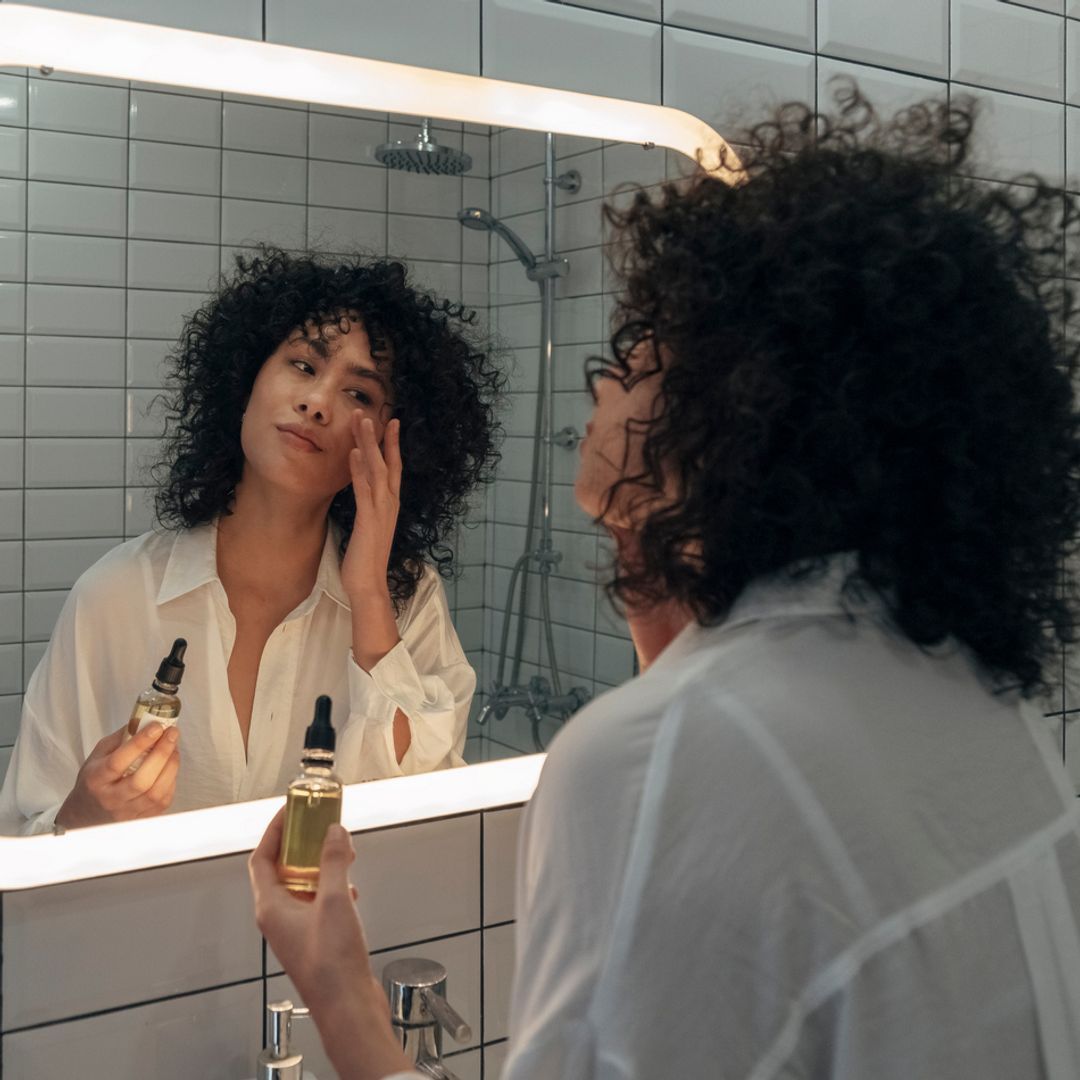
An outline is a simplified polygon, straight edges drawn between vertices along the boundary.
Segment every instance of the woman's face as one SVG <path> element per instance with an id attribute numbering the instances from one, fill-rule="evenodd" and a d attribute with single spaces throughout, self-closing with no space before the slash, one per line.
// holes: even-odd
<path id="1" fill-rule="evenodd" d="M 628 387 L 617 377 L 601 377 L 594 381 L 594 409 L 579 449 L 581 460 L 575 483 L 576 502 L 591 517 L 603 517 L 607 524 L 627 528 L 632 527 L 645 501 L 655 496 L 651 489 L 620 488 L 614 501 L 608 507 L 608 493 L 621 477 L 641 474 L 643 467 L 642 451 L 646 423 L 659 416 L 660 404 L 659 394 L 662 378 L 651 343 L 641 342 L 628 356 L 629 371 Z"/>
<path id="2" fill-rule="evenodd" d="M 356 444 L 352 426 L 354 413 L 372 418 L 380 445 L 393 407 L 389 362 L 373 358 L 367 333 L 359 321 L 350 321 L 346 334 L 335 327 L 327 329 L 323 341 L 312 324 L 291 334 L 264 362 L 254 382 L 240 429 L 245 475 L 252 471 L 273 485 L 286 488 L 308 499 L 329 499 L 350 483 L 349 452 Z"/>

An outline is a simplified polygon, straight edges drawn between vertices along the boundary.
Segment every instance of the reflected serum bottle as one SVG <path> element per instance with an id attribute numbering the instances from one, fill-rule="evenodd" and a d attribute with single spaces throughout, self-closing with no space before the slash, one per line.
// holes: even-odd
<path id="1" fill-rule="evenodd" d="M 279 876 L 288 889 L 296 893 L 313 895 L 317 890 L 322 848 L 329 826 L 340 822 L 342 802 L 342 783 L 333 770 L 336 735 L 331 723 L 331 699 L 323 694 L 316 702 L 313 721 L 306 731 L 300 773 L 289 785 L 286 798 L 286 812 L 278 864 Z"/>
<path id="2" fill-rule="evenodd" d="M 185 669 L 184 658 L 187 642 L 184 638 L 176 638 L 169 653 L 161 662 L 151 686 L 138 695 L 128 723 L 127 738 L 133 737 L 144 726 L 152 722 L 158 722 L 167 728 L 175 724 L 181 710 L 181 703 L 177 693 Z M 141 755 L 127 769 L 128 776 L 138 769 L 147 755 Z"/>

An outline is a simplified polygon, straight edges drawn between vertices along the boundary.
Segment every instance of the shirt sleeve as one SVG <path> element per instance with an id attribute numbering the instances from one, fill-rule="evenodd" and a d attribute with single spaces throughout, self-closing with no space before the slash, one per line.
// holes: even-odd
<path id="1" fill-rule="evenodd" d="M 31 677 L 24 696 L 19 732 L 0 796 L 0 831 L 28 835 L 51 832 L 59 809 L 73 787 L 83 760 L 85 724 L 93 725 L 97 712 L 95 701 L 75 658 L 77 599 L 73 593 L 65 603 L 44 656 Z"/>
<path id="2" fill-rule="evenodd" d="M 362 733 L 362 744 L 358 758 L 362 763 L 362 780 L 414 774 L 464 765 L 463 752 L 469 712 L 477 678 L 463 651 L 451 619 L 442 583 L 430 567 L 421 581 L 408 620 L 400 631 L 401 641 L 367 673 L 349 657 L 350 730 Z M 408 717 L 411 734 L 410 746 L 400 764 L 397 760 L 393 739 L 393 722 L 398 708 Z M 356 760 L 343 745 L 338 761 Z"/>

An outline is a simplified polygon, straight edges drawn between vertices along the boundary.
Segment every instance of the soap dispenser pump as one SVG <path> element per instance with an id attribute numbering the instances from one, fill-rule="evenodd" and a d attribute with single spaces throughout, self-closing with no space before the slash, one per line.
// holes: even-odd
<path id="1" fill-rule="evenodd" d="M 295 1006 L 290 1000 L 270 1002 L 266 1007 L 266 1029 L 269 1043 L 259 1056 L 256 1080 L 316 1080 L 313 1074 L 304 1072 L 302 1054 L 293 1051 L 291 1047 L 291 1026 L 293 1019 L 310 1018 L 309 1009 Z"/>

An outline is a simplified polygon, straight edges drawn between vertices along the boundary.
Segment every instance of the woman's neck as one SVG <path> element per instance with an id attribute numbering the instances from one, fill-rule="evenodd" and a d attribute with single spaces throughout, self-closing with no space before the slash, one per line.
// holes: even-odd
<path id="1" fill-rule="evenodd" d="M 261 491 L 254 485 L 240 483 L 230 512 L 219 517 L 217 541 L 217 570 L 227 594 L 235 587 L 292 596 L 308 593 L 314 585 L 325 544 L 329 506 L 302 505 L 277 493 Z"/>
<path id="2" fill-rule="evenodd" d="M 693 619 L 692 611 L 673 600 L 666 600 L 647 609 L 627 611 L 627 620 L 641 671 L 646 670 L 664 650 Z"/>

